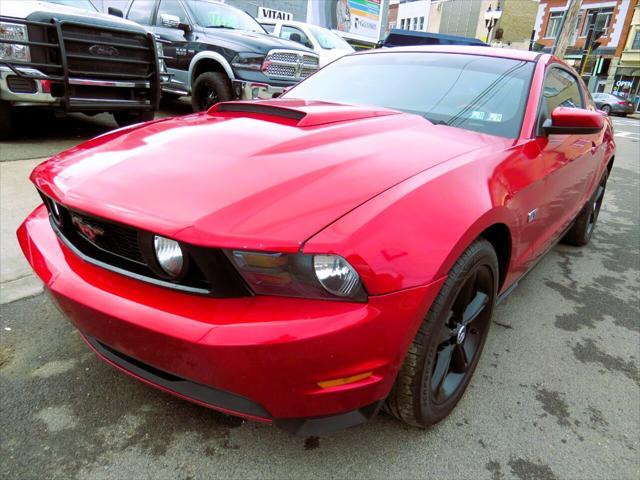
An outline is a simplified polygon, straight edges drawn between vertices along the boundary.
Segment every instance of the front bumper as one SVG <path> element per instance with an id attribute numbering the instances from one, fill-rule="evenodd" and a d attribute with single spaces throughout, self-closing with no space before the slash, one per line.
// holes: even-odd
<path id="1" fill-rule="evenodd" d="M 25 255 L 62 310 L 100 356 L 129 374 L 152 385 L 205 406 L 258 421 L 271 422 L 291 432 L 303 435 L 317 434 L 363 422 L 375 414 L 380 403 L 388 394 L 410 343 L 424 315 L 440 288 L 442 280 L 426 286 L 370 298 L 366 304 L 260 296 L 247 298 L 219 299 L 193 295 L 139 282 L 85 262 L 73 254 L 54 234 L 44 207 L 40 205 L 18 229 L 19 242 Z M 317 382 L 357 375 L 372 372 L 366 379 L 322 389 Z"/>
<path id="2" fill-rule="evenodd" d="M 0 65 L 0 99 L 8 102 L 17 106 L 22 106 L 39 105 L 43 106 L 59 104 L 59 100 L 55 98 L 49 93 L 45 91 L 43 84 L 41 80 L 33 80 L 35 87 L 35 92 L 31 93 L 16 92 L 11 89 L 7 82 L 8 77 L 16 76 L 14 72 L 7 66 Z M 28 76 L 44 76 L 38 70 L 30 68 L 20 68 L 17 70 Z"/>
<path id="3" fill-rule="evenodd" d="M 264 83 L 255 82 L 240 80 L 234 80 L 232 83 L 233 90 L 237 98 L 241 100 L 248 100 L 271 99 L 280 95 L 283 93 L 286 87 L 275 86 Z"/>

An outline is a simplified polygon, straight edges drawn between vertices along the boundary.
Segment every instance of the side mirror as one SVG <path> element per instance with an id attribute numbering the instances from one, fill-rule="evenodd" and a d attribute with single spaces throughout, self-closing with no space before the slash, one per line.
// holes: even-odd
<path id="1" fill-rule="evenodd" d="M 185 34 L 189 33 L 193 30 L 190 25 L 186 23 L 181 23 L 180 18 L 174 15 L 162 13 L 160 16 L 160 21 L 161 25 L 165 27 L 183 30 Z"/>
<path id="2" fill-rule="evenodd" d="M 567 135 L 578 134 L 594 134 L 600 132 L 604 126 L 604 116 L 600 113 L 596 111 L 576 108 L 558 107 L 551 112 L 551 118 L 546 120 L 543 124 L 543 130 L 547 135 L 556 134 L 563 134 Z"/>
<path id="3" fill-rule="evenodd" d="M 124 16 L 123 11 L 117 8 L 113 7 L 109 7 L 108 10 L 108 14 L 111 15 L 122 18 L 124 18 Z"/>

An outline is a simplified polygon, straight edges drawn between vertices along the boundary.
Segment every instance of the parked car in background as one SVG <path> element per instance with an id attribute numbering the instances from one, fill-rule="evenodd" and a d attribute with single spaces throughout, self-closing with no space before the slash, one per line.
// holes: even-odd
<path id="1" fill-rule="evenodd" d="M 103 359 L 144 382 L 211 408 L 275 425 L 301 436 L 315 435 L 365 422 L 384 406 L 391 415 L 413 426 L 427 427 L 443 419 L 453 410 L 468 386 L 483 349 L 497 301 L 504 299 L 557 241 L 586 246 L 593 234 L 616 151 L 610 118 L 597 111 L 576 71 L 549 54 L 497 48 L 448 46 L 382 49 L 341 57 L 275 100 L 218 103 L 205 114 L 163 119 L 104 135 L 39 165 L 30 176 L 43 201 L 18 229 L 18 239 L 26 258 L 84 339 Z M 493 406 L 468 407 L 479 414 Z"/>
<path id="2" fill-rule="evenodd" d="M 343 56 L 354 52 L 353 47 L 344 39 L 341 36 L 330 30 L 316 25 L 300 22 L 292 21 L 282 21 L 262 20 L 261 18 L 260 22 L 265 29 L 274 36 L 293 41 L 311 49 L 320 56 L 320 68 Z"/>
<path id="3" fill-rule="evenodd" d="M 217 1 L 207 0 L 132 0 L 125 10 L 126 17 L 145 26 L 169 43 L 165 47 L 167 68 L 172 77 L 170 83 L 163 87 L 163 94 L 169 98 L 191 94 L 193 110 L 197 112 L 207 109 L 217 102 L 239 99 L 259 99 L 272 98 L 318 70 L 318 56 L 310 50 L 295 42 L 275 38 L 269 35 L 255 19 L 244 11 Z"/>
<path id="4" fill-rule="evenodd" d="M 624 98 L 612 94 L 602 93 L 593 93 L 592 96 L 597 108 L 609 115 L 612 114 L 624 116 L 634 113 L 635 106 L 633 102 Z"/>
<path id="5" fill-rule="evenodd" d="M 55 0 L 47 1 L 1 0 L 0 5 L 0 137 L 6 137 L 11 129 L 12 119 L 16 109 L 39 107 L 55 110 L 59 114 L 78 112 L 89 114 L 108 112 L 113 114 L 118 124 L 123 126 L 153 119 L 159 102 L 163 59 L 162 46 L 156 42 L 154 36 L 138 24 L 98 12 L 89 0 Z"/>

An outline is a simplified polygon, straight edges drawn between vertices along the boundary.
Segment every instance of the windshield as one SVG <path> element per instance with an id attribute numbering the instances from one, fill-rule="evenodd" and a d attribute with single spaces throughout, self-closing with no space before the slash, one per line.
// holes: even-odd
<path id="1" fill-rule="evenodd" d="M 92 4 L 90 0 L 45 0 L 52 3 L 83 9 L 93 11 L 98 11 L 96 7 Z"/>
<path id="2" fill-rule="evenodd" d="M 312 25 L 308 25 L 309 29 L 322 48 L 327 50 L 338 49 L 343 49 L 353 51 L 353 48 L 341 37 L 335 33 L 327 29 Z"/>
<path id="3" fill-rule="evenodd" d="M 346 56 L 327 66 L 286 93 L 282 98 L 289 98 L 384 107 L 421 115 L 431 122 L 515 139 L 519 134 L 534 65 L 530 62 L 484 56 L 443 53 L 400 53 L 386 52 Z"/>
<path id="4" fill-rule="evenodd" d="M 204 27 L 217 28 L 224 28 L 255 32 L 265 34 L 267 34 L 260 24 L 247 13 L 235 8 L 216 2 L 205 0 L 197 0 L 190 3 L 198 24 Z"/>

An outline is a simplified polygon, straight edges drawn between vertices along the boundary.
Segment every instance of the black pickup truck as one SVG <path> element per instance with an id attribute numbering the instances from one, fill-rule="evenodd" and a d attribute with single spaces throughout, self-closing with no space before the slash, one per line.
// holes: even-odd
<path id="1" fill-rule="evenodd" d="M 125 10 L 126 18 L 141 24 L 169 43 L 164 44 L 167 68 L 172 80 L 162 88 L 163 95 L 177 97 L 191 94 L 193 111 L 202 111 L 221 100 L 271 98 L 315 72 L 319 64 L 318 56 L 311 50 L 295 42 L 270 36 L 256 20 L 246 12 L 220 2 L 211 0 L 131 0 Z"/>
<path id="2" fill-rule="evenodd" d="M 157 42 L 152 32 L 137 24 L 114 16 L 99 13 L 89 0 L 52 0 L 48 1 L 0 0 L 0 138 L 8 136 L 11 126 L 11 122 L 15 109 L 41 107 L 55 110 L 59 115 L 71 112 L 95 113 L 110 112 L 121 126 L 152 119 L 158 106 L 164 66 L 161 44 Z"/>

